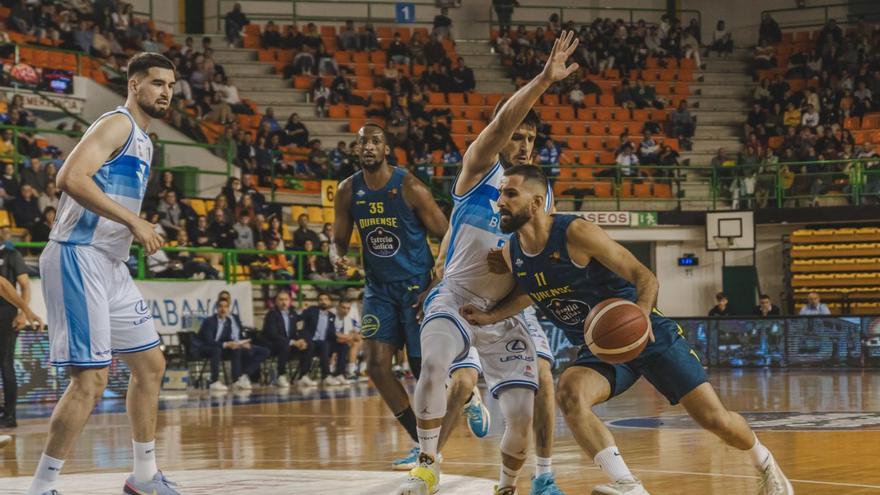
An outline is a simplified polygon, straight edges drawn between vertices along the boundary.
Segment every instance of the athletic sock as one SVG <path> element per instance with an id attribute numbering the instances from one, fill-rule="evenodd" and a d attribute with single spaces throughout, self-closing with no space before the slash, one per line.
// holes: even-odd
<path id="1" fill-rule="evenodd" d="M 40 495 L 54 488 L 65 460 L 56 459 L 45 454 L 42 454 L 31 485 L 26 495 Z"/>
<path id="2" fill-rule="evenodd" d="M 155 453 L 155 441 L 140 443 L 133 440 L 132 442 L 134 455 L 134 468 L 133 473 L 137 482 L 142 482 L 152 480 L 153 476 L 158 472 Z"/>
<path id="3" fill-rule="evenodd" d="M 540 476 L 544 474 L 548 474 L 552 473 L 552 457 L 545 458 L 541 457 L 536 457 L 536 464 L 535 475 L 536 477 Z"/>
<path id="4" fill-rule="evenodd" d="M 770 451 L 760 442 L 755 435 L 755 444 L 748 451 L 754 465 L 759 471 L 763 471 L 772 461 L 773 457 Z"/>
<path id="5" fill-rule="evenodd" d="M 347 372 L 350 376 L 351 375 L 355 374 L 357 368 L 357 364 L 355 363 L 349 363 L 347 367 Z"/>
<path id="6" fill-rule="evenodd" d="M 410 405 L 405 410 L 395 415 L 395 417 L 408 433 L 414 443 L 419 443 L 419 437 L 417 431 L 417 425 L 416 418 Z"/>
<path id="7" fill-rule="evenodd" d="M 616 446 L 611 446 L 601 451 L 595 456 L 594 461 L 613 483 L 625 478 L 633 478 L 633 476 Z"/>
<path id="8" fill-rule="evenodd" d="M 438 447 L 439 438 L 441 427 L 436 428 L 428 429 L 417 428 L 418 434 L 418 438 L 420 449 L 420 453 L 428 455 L 436 460 Z"/>
<path id="9" fill-rule="evenodd" d="M 520 469 L 515 470 L 507 467 L 502 463 L 501 467 L 498 488 L 515 487 L 517 479 Z"/>

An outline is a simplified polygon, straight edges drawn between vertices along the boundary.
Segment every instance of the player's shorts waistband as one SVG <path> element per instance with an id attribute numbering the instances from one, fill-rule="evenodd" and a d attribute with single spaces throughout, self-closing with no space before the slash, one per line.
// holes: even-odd
<path id="1" fill-rule="evenodd" d="M 496 301 L 484 298 L 461 286 L 454 281 L 444 277 L 441 290 L 445 290 L 451 293 L 458 298 L 471 304 L 482 310 L 488 310 L 495 306 L 500 301 Z"/>

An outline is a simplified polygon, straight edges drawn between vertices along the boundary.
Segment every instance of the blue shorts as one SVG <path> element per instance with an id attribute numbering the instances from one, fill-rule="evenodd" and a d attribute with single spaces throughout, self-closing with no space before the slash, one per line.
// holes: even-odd
<path id="1" fill-rule="evenodd" d="M 631 387 L 643 375 L 672 405 L 676 405 L 680 399 L 709 379 L 696 352 L 682 336 L 682 331 L 676 322 L 655 313 L 651 317 L 652 326 L 656 341 L 649 344 L 637 358 L 627 363 L 615 365 L 605 363 L 591 353 L 586 345 L 582 347 L 573 365 L 588 367 L 597 371 L 607 379 L 611 387 L 611 398 L 621 394 Z"/>
<path id="2" fill-rule="evenodd" d="M 420 338 L 420 324 L 416 318 L 419 308 L 413 306 L 417 305 L 419 295 L 430 286 L 431 274 L 427 273 L 406 280 L 382 284 L 367 282 L 364 294 L 361 333 L 364 338 L 393 345 L 399 350 L 406 345 L 408 357 L 421 357 Z"/>

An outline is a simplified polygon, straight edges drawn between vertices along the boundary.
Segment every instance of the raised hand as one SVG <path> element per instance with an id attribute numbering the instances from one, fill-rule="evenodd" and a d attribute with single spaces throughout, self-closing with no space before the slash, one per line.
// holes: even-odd
<path id="1" fill-rule="evenodd" d="M 566 66 L 567 59 L 574 53 L 580 39 L 576 36 L 574 31 L 563 31 L 559 37 L 555 40 L 548 59 L 541 74 L 544 79 L 552 83 L 563 80 L 574 72 L 579 69 L 579 64 L 576 63 Z"/>

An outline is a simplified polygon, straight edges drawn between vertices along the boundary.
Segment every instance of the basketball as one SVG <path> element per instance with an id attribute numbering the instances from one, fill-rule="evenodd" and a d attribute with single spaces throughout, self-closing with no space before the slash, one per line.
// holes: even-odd
<path id="1" fill-rule="evenodd" d="M 600 359 L 610 364 L 621 364 L 635 359 L 645 348 L 649 340 L 649 323 L 641 308 L 633 302 L 619 298 L 611 298 L 603 301 L 592 309 L 587 318 L 584 325 L 585 340 L 591 352 Z"/>

